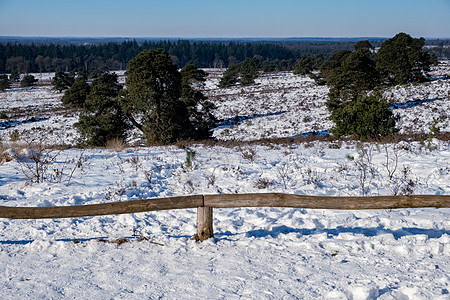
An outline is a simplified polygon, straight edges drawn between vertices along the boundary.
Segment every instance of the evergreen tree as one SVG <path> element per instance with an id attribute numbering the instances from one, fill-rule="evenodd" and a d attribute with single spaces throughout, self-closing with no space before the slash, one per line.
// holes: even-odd
<path id="1" fill-rule="evenodd" d="M 383 43 L 377 54 L 377 67 L 380 72 L 385 83 L 390 84 L 404 84 L 412 82 L 419 82 L 424 80 L 426 72 L 428 72 L 431 65 L 436 61 L 435 57 L 426 52 L 422 51 L 425 42 L 425 38 L 416 39 L 405 33 L 400 33 Z"/>
<path id="2" fill-rule="evenodd" d="M 325 82 L 328 82 L 329 78 L 332 74 L 334 70 L 341 67 L 342 64 L 345 60 L 351 53 L 351 51 L 347 50 L 342 50 L 340 51 L 332 54 L 320 67 L 320 77 L 322 77 Z"/>
<path id="3" fill-rule="evenodd" d="M 7 75 L 0 75 L 0 91 L 4 91 L 4 90 L 9 88 L 10 86 L 10 82 Z"/>
<path id="4" fill-rule="evenodd" d="M 25 75 L 22 79 L 20 85 L 22 87 L 30 87 L 35 85 L 38 80 L 32 75 Z"/>
<path id="5" fill-rule="evenodd" d="M 205 139 L 210 137 L 212 133 L 212 129 L 217 121 L 211 111 L 215 108 L 214 104 L 207 100 L 207 99 L 200 90 L 203 88 L 206 78 L 208 74 L 202 70 L 199 70 L 194 64 L 190 63 L 180 70 L 182 81 L 182 86 L 181 99 L 186 105 L 191 122 L 194 126 L 196 139 Z"/>
<path id="6" fill-rule="evenodd" d="M 348 55 L 342 63 L 340 67 L 335 68 L 331 73 L 328 80 L 328 84 L 330 87 L 330 99 L 327 104 L 329 108 L 332 112 L 335 105 L 340 105 L 344 102 L 351 101 L 373 89 L 379 84 L 379 75 L 376 69 L 375 61 L 371 58 L 372 56 L 368 48 L 358 47 L 357 50 Z"/>
<path id="7" fill-rule="evenodd" d="M 219 88 L 226 88 L 234 85 L 238 82 L 239 76 L 239 65 L 237 64 L 232 64 L 234 65 L 230 65 L 224 73 L 219 82 Z"/>
<path id="8" fill-rule="evenodd" d="M 294 74 L 301 75 L 303 75 L 310 74 L 313 69 L 314 63 L 313 59 L 308 55 L 307 54 L 303 54 L 300 59 L 296 62 L 295 71 L 294 69 Z"/>
<path id="9" fill-rule="evenodd" d="M 334 122 L 335 126 L 332 131 L 336 136 L 349 135 L 353 135 L 359 138 L 370 138 L 375 139 L 390 135 L 398 131 L 395 126 L 398 119 L 389 108 L 389 103 L 382 97 L 380 92 L 373 91 L 380 83 L 380 77 L 371 50 L 374 47 L 367 41 L 360 41 L 355 46 L 355 51 L 347 54 L 343 52 L 339 55 L 332 59 L 335 61 L 328 65 L 333 66 L 328 76 L 327 84 L 330 86 L 329 98 L 326 103 L 327 107 L 331 114 L 331 118 Z"/>
<path id="10" fill-rule="evenodd" d="M 128 71 L 127 86 L 127 95 L 122 104 L 124 111 L 133 124 L 138 128 L 142 130 L 146 137 L 149 144 L 165 144 L 174 142 L 183 139 L 190 139 L 195 137 L 195 129 L 189 118 L 188 109 L 185 102 L 180 99 L 182 87 L 181 76 L 168 53 L 160 49 L 155 50 L 145 50 L 130 61 L 130 66 Z"/>
<path id="11" fill-rule="evenodd" d="M 219 88 L 225 88 L 234 85 L 238 82 L 245 86 L 245 85 L 249 85 L 254 84 L 254 80 L 258 77 L 259 63 L 258 59 L 254 58 L 248 58 L 241 62 L 242 63 L 233 64 L 225 71 L 219 83 Z"/>
<path id="12" fill-rule="evenodd" d="M 255 83 L 255 80 L 258 76 L 259 63 L 258 59 L 254 58 L 246 58 L 244 61 L 239 64 L 240 74 L 240 83 L 245 86 L 247 85 L 251 85 Z"/>
<path id="13" fill-rule="evenodd" d="M 118 83 L 116 74 L 105 74 L 93 82 L 86 100 L 84 112 L 79 116 L 79 120 L 75 125 L 80 132 L 82 138 L 86 144 L 97 146 L 104 146 L 108 141 L 116 138 L 125 139 L 127 130 L 129 129 L 129 125 L 127 119 L 120 106 L 119 101 L 120 92 L 122 88 Z"/>
<path id="14" fill-rule="evenodd" d="M 69 88 L 73 85 L 75 81 L 74 74 L 72 74 L 61 72 L 56 72 L 55 75 L 52 80 L 53 89 L 58 90 L 58 92 L 61 92 Z"/>
<path id="15" fill-rule="evenodd" d="M 335 124 L 335 126 L 332 131 L 335 135 L 340 136 L 354 135 L 355 137 L 366 139 L 366 138 L 377 139 L 394 134 L 399 130 L 395 127 L 398 120 L 398 116 L 395 116 L 389 106 L 390 105 L 386 99 L 382 98 L 381 94 L 376 92 L 369 95 L 359 95 L 356 100 L 342 105 L 334 110 L 331 116 L 331 118 Z"/>
<path id="16" fill-rule="evenodd" d="M 83 80 L 76 80 L 76 81 L 64 94 L 61 100 L 62 101 L 64 105 L 69 106 L 77 107 L 82 109 L 85 105 L 86 100 L 88 95 L 90 91 L 90 86 Z"/>

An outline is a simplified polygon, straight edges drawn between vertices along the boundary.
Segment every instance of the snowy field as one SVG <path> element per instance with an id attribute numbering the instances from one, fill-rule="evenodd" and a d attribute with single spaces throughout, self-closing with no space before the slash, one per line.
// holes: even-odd
<path id="1" fill-rule="evenodd" d="M 214 209 L 215 238 L 199 244 L 190 238 L 195 234 L 196 211 L 190 209 L 71 219 L 21 220 L 0 219 L 0 299 L 345 299 L 450 299 L 450 209 L 415 209 L 350 211 L 279 208 Z M 26 156 L 33 152 L 27 145 L 33 141 L 52 144 L 75 144 L 77 136 L 71 125 L 77 120 L 78 111 L 66 111 L 60 103 L 61 95 L 44 85 L 31 90 L 12 90 L 0 93 L 0 136 L 2 144 L 0 171 L 0 206 L 51 206 L 78 205 L 195 194 L 278 192 L 297 194 L 340 196 L 427 194 L 434 195 L 450 195 L 450 142 L 435 139 L 427 143 L 407 141 L 389 145 L 360 144 L 350 141 L 312 141 L 287 144 L 238 142 L 265 138 L 288 137 L 329 130 L 331 126 L 325 106 L 328 88 L 316 86 L 309 78 L 286 73 L 281 76 L 259 77 L 255 86 L 217 89 L 218 77 L 213 75 L 206 84 L 206 93 L 217 105 L 216 116 L 222 120 L 213 135 L 218 139 L 235 141 L 217 145 L 191 145 L 188 150 L 174 146 L 160 147 L 133 147 L 120 151 L 96 149 L 41 150 L 41 155 L 50 161 L 40 173 L 43 182 L 35 183 L 34 165 Z M 449 80 L 437 80 L 426 84 L 397 87 L 385 95 L 398 103 L 427 99 L 438 99 L 394 110 L 402 117 L 401 125 L 404 133 L 428 132 L 434 118 L 439 118 L 441 131 L 450 132 Z M 438 77 L 450 73 L 450 65 L 442 63 L 432 76 Z M 195 153 L 189 163 L 188 152 Z"/>

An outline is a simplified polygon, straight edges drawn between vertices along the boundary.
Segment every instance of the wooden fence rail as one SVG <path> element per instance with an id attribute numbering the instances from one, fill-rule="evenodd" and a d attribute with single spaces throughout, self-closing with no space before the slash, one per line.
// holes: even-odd
<path id="1" fill-rule="evenodd" d="M 338 209 L 351 210 L 374 209 L 421 208 L 427 207 L 444 208 L 450 208 L 450 195 L 426 195 L 392 196 L 356 197 L 334 197 L 295 195 L 279 193 L 258 193 L 254 194 L 237 194 L 203 195 L 186 196 L 107 203 L 76 206 L 44 207 L 16 207 L 0 206 L 0 218 L 23 219 L 66 218 L 132 213 L 161 210 L 197 208 L 197 230 L 196 239 L 202 241 L 213 236 L 213 208 L 256 207 L 283 207 L 317 209 Z"/>

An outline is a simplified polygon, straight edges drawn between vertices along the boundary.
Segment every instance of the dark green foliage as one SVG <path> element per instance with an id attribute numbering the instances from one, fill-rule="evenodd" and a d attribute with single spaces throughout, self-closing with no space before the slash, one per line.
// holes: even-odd
<path id="1" fill-rule="evenodd" d="M 211 112 L 213 105 L 197 90 L 205 80 L 206 73 L 198 69 L 193 65 L 189 65 L 185 68 L 180 73 L 169 55 L 162 50 L 145 50 L 131 60 L 127 81 L 127 89 L 121 92 L 121 87 L 117 82 L 117 74 L 106 74 L 95 80 L 92 84 L 84 106 L 85 112 L 80 117 L 77 127 L 88 144 L 99 146 L 114 138 L 124 139 L 127 130 L 133 125 L 144 133 L 148 144 L 168 144 L 184 139 L 194 139 L 210 137 L 215 120 Z M 78 85 L 82 85 L 79 80 L 72 88 Z"/>
<path id="2" fill-rule="evenodd" d="M 20 85 L 22 87 L 30 87 L 34 85 L 38 80 L 32 75 L 25 75 L 22 79 Z"/>
<path id="3" fill-rule="evenodd" d="M 359 48 L 359 49 L 346 56 L 340 67 L 334 68 L 328 78 L 328 84 L 331 88 L 330 93 L 330 100 L 342 102 L 355 100 L 357 97 L 363 95 L 368 91 L 374 89 L 379 83 L 379 75 L 376 69 L 375 62 L 371 57 L 371 52 L 366 48 Z"/>
<path id="4" fill-rule="evenodd" d="M 119 104 L 120 92 L 122 88 L 117 82 L 117 74 L 105 74 L 93 81 L 85 105 L 85 111 L 80 115 L 79 120 L 75 125 L 80 132 L 83 139 L 86 144 L 96 146 L 104 146 L 107 141 L 117 138 L 124 139 L 129 126 L 127 119 Z"/>
<path id="5" fill-rule="evenodd" d="M 195 129 L 189 118 L 189 113 L 185 102 L 181 100 L 182 90 L 182 83 L 181 76 L 168 53 L 158 48 L 158 50 L 146 50 L 142 52 L 130 61 L 130 66 L 128 70 L 127 87 L 127 95 L 122 104 L 125 113 L 129 117 L 133 124 L 143 131 L 149 144 L 165 144 L 174 142 L 184 139 L 190 139 L 195 137 Z"/>
<path id="6" fill-rule="evenodd" d="M 61 72 L 56 72 L 55 75 L 52 80 L 53 89 L 57 90 L 60 92 L 69 88 L 73 85 L 75 81 L 74 74 L 72 74 Z"/>
<path id="7" fill-rule="evenodd" d="M 240 64 L 240 83 L 245 86 L 246 85 L 250 85 L 254 84 L 254 80 L 258 77 L 259 62 L 258 59 L 254 58 L 247 58 L 242 62 Z"/>
<path id="8" fill-rule="evenodd" d="M 319 70 L 324 61 L 324 56 L 323 54 L 320 54 L 316 55 L 313 59 L 313 70 Z"/>
<path id="9" fill-rule="evenodd" d="M 103 42 L 86 45 L 69 44 L 71 45 L 44 43 L 35 44 L 15 43 L 0 44 L 0 73 L 6 73 L 14 70 L 21 73 L 28 72 L 32 73 L 43 72 L 67 71 L 76 68 L 83 68 L 88 72 L 103 68 L 110 70 L 127 69 L 130 60 L 143 50 L 154 49 L 163 49 L 174 58 L 179 68 L 183 67 L 190 61 L 195 61 L 196 65 L 201 68 L 226 67 L 233 63 L 238 63 L 249 57 L 258 57 L 265 72 L 274 71 L 294 70 L 296 61 L 304 54 L 312 55 L 323 54 L 326 58 L 332 53 L 342 50 L 349 50 L 353 48 L 354 41 L 330 41 L 319 42 L 315 41 L 255 42 L 193 41 L 180 40 L 176 41 L 162 40 L 158 41 L 145 41 Z M 449 40 L 435 40 L 426 42 L 435 46 L 427 50 L 438 54 L 440 59 L 450 59 Z M 55 42 L 64 43 L 63 39 Z M 375 41 L 379 47 L 381 42 Z"/>
<path id="10" fill-rule="evenodd" d="M 416 39 L 405 33 L 399 33 L 394 37 L 384 42 L 378 52 L 377 57 L 377 67 L 381 74 L 384 81 L 388 84 L 404 84 L 412 82 L 419 82 L 424 81 L 426 72 L 429 71 L 430 66 L 434 63 L 435 57 L 426 52 L 421 51 L 425 43 L 425 38 Z"/>
<path id="11" fill-rule="evenodd" d="M 320 77 L 322 77 L 327 83 L 329 79 L 329 78 L 335 69 L 340 68 L 343 62 L 352 52 L 348 50 L 342 50 L 338 52 L 331 55 L 320 67 Z"/>
<path id="12" fill-rule="evenodd" d="M 366 139 L 366 138 L 377 139 L 397 133 L 398 129 L 395 127 L 398 117 L 393 115 L 392 110 L 388 109 L 389 105 L 386 99 L 382 98 L 381 93 L 374 93 L 367 96 L 359 96 L 355 101 L 343 105 L 333 111 L 331 115 L 331 118 L 336 125 L 332 131 L 335 135 L 340 136 L 354 135 L 355 137 Z"/>
<path id="13" fill-rule="evenodd" d="M 219 83 L 219 88 L 225 88 L 234 85 L 238 82 L 243 85 L 249 85 L 254 84 L 254 80 L 258 77 L 259 63 L 258 59 L 254 58 L 246 58 L 243 62 L 236 64 L 231 65 L 224 73 Z"/>
<path id="14" fill-rule="evenodd" d="M 301 75 L 303 75 L 310 74 L 313 69 L 314 65 L 314 61 L 313 60 L 309 55 L 305 54 L 296 62 L 294 73 L 294 74 Z"/>
<path id="15" fill-rule="evenodd" d="M 103 68 L 93 70 L 89 73 L 88 78 L 90 79 L 94 79 L 98 78 L 107 73 L 108 73 L 108 68 L 106 67 L 101 67 Z"/>
<path id="16" fill-rule="evenodd" d="M 17 71 L 13 70 L 11 73 L 9 78 L 11 82 L 19 82 L 20 80 L 20 75 Z"/>
<path id="17" fill-rule="evenodd" d="M 371 43 L 367 40 L 362 40 L 364 41 L 360 41 L 355 44 L 354 49 L 355 51 L 364 50 L 373 50 L 374 48 Z"/>
<path id="18" fill-rule="evenodd" d="M 0 75 L 0 91 L 2 91 L 9 88 L 10 86 L 10 82 L 7 75 Z"/>
<path id="19" fill-rule="evenodd" d="M 88 95 L 90 91 L 90 86 L 83 80 L 77 80 L 64 94 L 61 100 L 62 101 L 64 105 L 69 106 L 77 107 L 82 109 L 85 105 L 86 100 Z"/>
<path id="20" fill-rule="evenodd" d="M 372 50 L 372 45 L 367 41 L 360 41 L 355 46 L 355 51 L 350 53 L 344 52 L 338 53 L 322 65 L 322 72 L 327 75 L 327 83 L 330 87 L 329 98 L 326 104 L 331 114 L 331 118 L 335 124 L 335 128 L 333 128 L 333 133 L 338 136 L 352 135 L 364 139 L 368 138 L 376 139 L 390 135 L 398 131 L 395 126 L 398 119 L 389 108 L 389 103 L 382 97 L 380 92 L 372 92 L 381 84 L 380 75 L 377 69 Z"/>
<path id="21" fill-rule="evenodd" d="M 234 85 L 238 82 L 239 76 L 239 65 L 235 64 L 227 68 L 227 69 L 223 74 L 222 78 L 219 82 L 219 88 L 226 88 Z"/>
<path id="22" fill-rule="evenodd" d="M 202 70 L 199 70 L 193 63 L 188 64 L 180 71 L 182 80 L 182 86 L 181 99 L 185 104 L 187 108 L 190 120 L 194 127 L 195 133 L 195 139 L 205 139 L 210 137 L 212 133 L 212 129 L 217 121 L 212 112 L 215 107 L 200 91 L 203 87 L 208 74 Z"/>

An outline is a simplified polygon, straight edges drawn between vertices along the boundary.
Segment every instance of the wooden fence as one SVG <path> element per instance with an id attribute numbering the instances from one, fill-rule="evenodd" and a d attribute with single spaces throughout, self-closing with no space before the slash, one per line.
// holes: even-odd
<path id="1" fill-rule="evenodd" d="M 258 193 L 254 194 L 237 194 L 199 195 L 128 201 L 109 203 L 74 206 L 46 207 L 16 207 L 0 206 L 0 218 L 23 219 L 66 218 L 120 214 L 163 210 L 197 208 L 197 233 L 194 239 L 202 241 L 213 237 L 213 208 L 256 207 L 282 207 L 316 209 L 336 209 L 351 210 L 376 209 L 421 208 L 425 207 L 450 208 L 450 195 L 422 195 L 400 196 L 352 197 L 331 197 L 296 195 L 277 193 Z"/>

